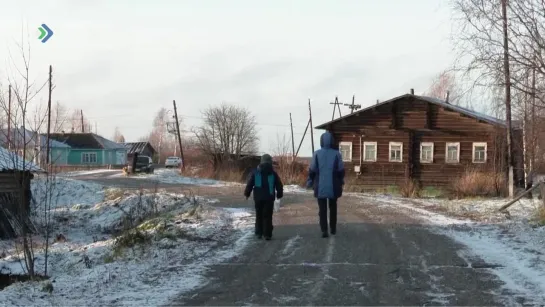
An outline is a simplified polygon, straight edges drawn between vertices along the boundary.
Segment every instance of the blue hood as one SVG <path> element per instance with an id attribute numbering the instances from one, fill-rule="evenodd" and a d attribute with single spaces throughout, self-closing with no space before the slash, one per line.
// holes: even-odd
<path id="1" fill-rule="evenodd" d="M 327 149 L 332 148 L 334 141 L 333 135 L 329 132 L 326 132 L 322 134 L 320 138 L 320 144 L 321 148 L 325 148 Z"/>

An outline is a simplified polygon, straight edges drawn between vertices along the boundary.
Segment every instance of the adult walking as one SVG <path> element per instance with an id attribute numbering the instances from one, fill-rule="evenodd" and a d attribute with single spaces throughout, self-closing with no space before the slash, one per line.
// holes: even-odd
<path id="1" fill-rule="evenodd" d="M 341 155 L 339 151 L 333 148 L 334 140 L 333 135 L 329 132 L 324 132 L 320 138 L 320 144 L 321 148 L 314 153 L 309 169 L 309 173 L 307 183 L 307 188 L 313 187 L 314 191 L 314 195 L 317 199 L 319 208 L 319 216 L 320 226 L 322 233 L 322 237 L 325 238 L 329 236 L 328 229 L 327 211 L 329 202 L 329 229 L 332 235 L 336 234 L 337 218 L 337 201 L 342 195 L 342 191 L 344 183 L 345 170 Z"/>

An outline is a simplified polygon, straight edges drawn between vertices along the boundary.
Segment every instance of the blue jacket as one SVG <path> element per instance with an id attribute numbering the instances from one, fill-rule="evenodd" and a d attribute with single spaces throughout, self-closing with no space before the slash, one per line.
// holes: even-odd
<path id="1" fill-rule="evenodd" d="M 342 196 L 342 191 L 344 183 L 345 170 L 341 155 L 339 151 L 332 148 L 334 141 L 333 135 L 329 132 L 326 132 L 321 135 L 320 142 L 321 149 L 317 150 L 313 155 L 312 161 L 309 168 L 309 173 L 307 183 L 307 188 L 314 187 L 314 196 L 317 198 L 323 198 L 336 199 Z"/>

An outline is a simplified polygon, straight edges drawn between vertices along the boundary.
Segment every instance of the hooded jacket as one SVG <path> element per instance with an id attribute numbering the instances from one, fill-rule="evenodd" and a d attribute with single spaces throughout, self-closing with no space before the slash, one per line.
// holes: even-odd
<path id="1" fill-rule="evenodd" d="M 336 199 L 342 196 L 342 191 L 344 183 L 345 170 L 341 155 L 339 151 L 333 148 L 334 140 L 333 135 L 329 132 L 324 132 L 320 138 L 320 143 L 321 149 L 317 150 L 313 155 L 312 161 L 309 168 L 309 173 L 307 183 L 307 187 L 314 187 L 314 196 L 317 198 L 323 198 Z"/>
<path id="2" fill-rule="evenodd" d="M 274 202 L 275 198 L 281 199 L 283 196 L 283 185 L 277 173 L 274 171 L 271 163 L 265 162 L 267 163 L 261 163 L 250 175 L 248 179 L 244 193 L 244 197 L 249 197 L 253 190 L 253 192 L 255 202 L 266 201 Z"/>

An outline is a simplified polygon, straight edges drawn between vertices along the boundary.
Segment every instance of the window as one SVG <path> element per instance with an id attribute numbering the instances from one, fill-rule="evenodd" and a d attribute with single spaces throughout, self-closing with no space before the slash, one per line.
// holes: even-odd
<path id="1" fill-rule="evenodd" d="M 390 151 L 389 157 L 389 161 L 392 162 L 402 162 L 402 150 L 403 144 L 400 142 L 390 142 L 389 145 L 389 153 Z"/>
<path id="2" fill-rule="evenodd" d="M 457 143 L 446 143 L 446 163 L 459 163 L 459 158 L 460 144 L 459 142 Z"/>
<path id="3" fill-rule="evenodd" d="M 344 161 L 352 161 L 352 143 L 350 142 L 340 142 L 339 145 L 339 150 L 341 154 L 343 162 Z"/>
<path id="4" fill-rule="evenodd" d="M 82 157 L 81 160 L 83 164 L 86 164 L 97 163 L 97 154 L 95 153 L 82 153 Z"/>
<path id="5" fill-rule="evenodd" d="M 363 154 L 364 156 L 363 160 L 369 162 L 375 162 L 377 159 L 377 143 L 375 142 L 364 142 L 364 150 Z"/>
<path id="6" fill-rule="evenodd" d="M 487 154 L 487 143 L 480 143 L 477 142 L 473 143 L 473 163 L 484 163 L 486 162 Z"/>
<path id="7" fill-rule="evenodd" d="M 433 163 L 433 156 L 434 146 L 433 142 L 423 142 L 422 144 L 421 142 L 420 155 L 420 162 L 425 163 Z"/>

